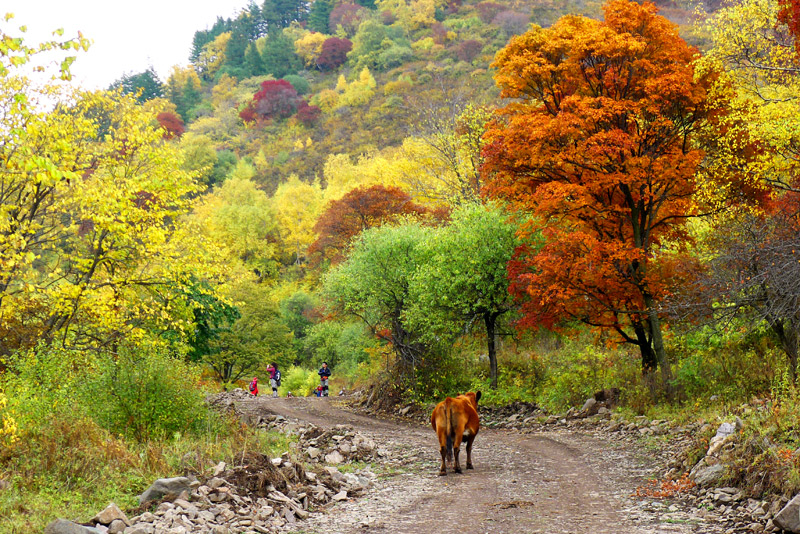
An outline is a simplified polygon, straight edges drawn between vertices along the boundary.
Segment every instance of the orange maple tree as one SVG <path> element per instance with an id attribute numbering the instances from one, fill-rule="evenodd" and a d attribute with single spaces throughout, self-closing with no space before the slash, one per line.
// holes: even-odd
<path id="1" fill-rule="evenodd" d="M 716 112 L 707 105 L 708 76 L 696 76 L 692 63 L 699 53 L 680 38 L 676 26 L 658 14 L 654 4 L 612 0 L 604 6 L 605 20 L 599 21 L 579 16 L 565 16 L 549 29 L 535 28 L 513 39 L 496 57 L 496 80 L 509 104 L 500 110 L 488 129 L 485 168 L 488 194 L 508 201 L 512 208 L 537 215 L 525 229 L 530 234 L 541 229 L 547 243 L 535 253 L 527 254 L 521 249 L 509 268 L 514 293 L 525 298 L 523 324 L 550 326 L 565 317 L 617 332 L 623 341 L 639 346 L 645 373 L 661 368 L 663 381 L 670 380 L 669 364 L 664 349 L 658 303 L 679 279 L 670 258 L 687 240 L 684 222 L 699 211 L 692 199 L 699 185 L 695 177 L 705 154 L 696 142 L 700 126 Z"/>

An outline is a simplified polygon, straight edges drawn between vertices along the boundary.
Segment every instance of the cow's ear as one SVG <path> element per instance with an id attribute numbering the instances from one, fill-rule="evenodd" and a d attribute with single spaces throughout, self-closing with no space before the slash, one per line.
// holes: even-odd
<path id="1" fill-rule="evenodd" d="M 476 403 L 480 400 L 481 396 L 481 391 L 477 391 L 475 395 Z"/>

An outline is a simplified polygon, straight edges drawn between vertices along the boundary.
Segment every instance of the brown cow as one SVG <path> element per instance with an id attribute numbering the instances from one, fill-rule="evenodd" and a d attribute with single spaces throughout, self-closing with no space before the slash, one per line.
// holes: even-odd
<path id="1" fill-rule="evenodd" d="M 442 462 L 439 475 L 446 476 L 446 460 L 454 463 L 454 470 L 457 474 L 462 472 L 459 460 L 460 447 L 462 439 L 466 439 L 467 447 L 467 458 L 466 469 L 473 469 L 471 454 L 473 442 L 479 430 L 479 419 L 477 409 L 477 404 L 481 396 L 481 392 L 469 392 L 454 398 L 448 397 L 437 405 L 433 411 L 430 422 L 438 437 Z"/>

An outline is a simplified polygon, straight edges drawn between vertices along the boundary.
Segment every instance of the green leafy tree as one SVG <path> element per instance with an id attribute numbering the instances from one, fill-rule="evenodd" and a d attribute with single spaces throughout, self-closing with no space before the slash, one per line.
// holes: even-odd
<path id="1" fill-rule="evenodd" d="M 427 348 L 420 333 L 408 327 L 404 318 L 406 312 L 412 304 L 409 290 L 412 278 L 419 265 L 424 262 L 422 245 L 431 233 L 431 229 L 416 222 L 409 222 L 396 226 L 384 226 L 367 230 L 355 240 L 349 257 L 326 275 L 323 281 L 323 293 L 334 312 L 343 317 L 353 317 L 362 320 L 377 337 L 389 343 L 401 362 L 409 368 L 421 363 Z"/>
<path id="2" fill-rule="evenodd" d="M 502 319 L 515 308 L 514 301 L 508 289 L 507 265 L 520 243 L 516 236 L 517 226 L 509 222 L 502 210 L 490 205 L 468 204 L 454 211 L 450 225 L 439 229 L 429 236 L 425 244 L 427 262 L 420 264 L 411 279 L 410 292 L 412 305 L 408 313 L 409 324 L 426 333 L 426 337 L 447 336 L 452 338 L 472 330 L 476 323 L 483 325 L 486 337 L 492 389 L 497 387 L 496 339 L 499 333 Z"/>
<path id="3" fill-rule="evenodd" d="M 241 311 L 241 316 L 229 329 L 220 333 L 217 339 L 210 342 L 211 352 L 204 357 L 204 361 L 222 382 L 232 382 L 246 377 L 266 367 L 268 363 L 274 361 L 283 366 L 288 366 L 294 361 L 293 336 L 291 331 L 282 320 L 278 306 L 273 303 L 264 285 L 246 281 L 233 288 L 231 296 Z"/>
<path id="4" fill-rule="evenodd" d="M 371 69 L 383 70 L 389 67 L 396 66 L 399 56 L 407 59 L 413 56 L 407 40 L 403 34 L 403 30 L 399 27 L 385 25 L 375 19 L 368 19 L 361 23 L 353 39 L 352 49 L 348 54 L 348 59 L 354 70 L 359 71 L 365 67 Z"/>
<path id="5" fill-rule="evenodd" d="M 238 308 L 222 300 L 208 283 L 194 281 L 184 289 L 192 305 L 194 322 L 194 331 L 189 343 L 191 347 L 188 356 L 191 361 L 199 361 L 212 352 L 210 344 L 214 341 L 219 339 L 220 333 L 230 331 L 230 326 L 242 316 Z"/>

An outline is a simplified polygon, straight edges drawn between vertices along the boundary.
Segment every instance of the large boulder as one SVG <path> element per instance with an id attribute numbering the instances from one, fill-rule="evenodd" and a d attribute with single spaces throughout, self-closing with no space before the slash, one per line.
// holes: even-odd
<path id="1" fill-rule="evenodd" d="M 800 533 L 800 494 L 798 494 L 787 504 L 783 507 L 773 519 L 773 523 L 780 528 L 791 533 Z"/>
<path id="2" fill-rule="evenodd" d="M 93 527 L 84 526 L 65 519 L 57 519 L 47 525 L 44 530 L 44 534 L 101 534 L 100 530 Z"/>
<path id="3" fill-rule="evenodd" d="M 335 450 L 325 456 L 325 462 L 329 464 L 334 464 L 334 465 L 343 463 L 346 460 L 338 450 Z"/>
<path id="4" fill-rule="evenodd" d="M 171 495 L 177 496 L 186 491 L 190 491 L 191 487 L 191 479 L 184 477 L 172 477 L 174 478 L 157 479 L 139 498 L 140 505 L 149 501 L 161 499 L 166 496 Z"/>
<path id="5" fill-rule="evenodd" d="M 690 477 L 698 486 L 705 487 L 710 487 L 715 485 L 722 478 L 725 473 L 726 468 L 724 464 L 718 463 L 709 466 L 703 459 L 691 470 Z"/>
<path id="6" fill-rule="evenodd" d="M 111 525 L 116 520 L 120 520 L 129 526 L 129 521 L 125 514 L 115 503 L 112 503 L 93 518 L 92 522 L 104 525 Z"/>

